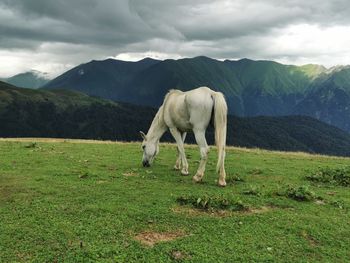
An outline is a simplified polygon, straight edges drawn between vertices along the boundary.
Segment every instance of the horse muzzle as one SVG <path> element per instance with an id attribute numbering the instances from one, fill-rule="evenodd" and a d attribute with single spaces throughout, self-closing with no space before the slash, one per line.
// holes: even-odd
<path id="1" fill-rule="evenodd" d="M 143 166 L 144 167 L 150 167 L 150 165 L 149 161 L 144 161 L 142 162 Z"/>

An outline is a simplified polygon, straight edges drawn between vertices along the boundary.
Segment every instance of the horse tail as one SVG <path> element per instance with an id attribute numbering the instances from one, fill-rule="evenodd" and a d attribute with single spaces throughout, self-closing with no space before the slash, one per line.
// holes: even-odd
<path id="1" fill-rule="evenodd" d="M 214 116 L 215 138 L 215 142 L 217 147 L 218 153 L 218 160 L 216 169 L 218 173 L 220 169 L 224 167 L 225 155 L 226 138 L 227 128 L 227 105 L 224 96 L 221 92 L 213 92 L 212 96 L 214 101 Z"/>

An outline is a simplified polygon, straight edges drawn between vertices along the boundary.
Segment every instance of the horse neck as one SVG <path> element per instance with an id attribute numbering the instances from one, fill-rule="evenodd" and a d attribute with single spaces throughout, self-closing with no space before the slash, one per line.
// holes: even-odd
<path id="1" fill-rule="evenodd" d="M 154 119 L 153 120 L 151 125 L 147 134 L 147 138 L 155 142 L 158 141 L 165 132 L 167 129 L 167 127 L 164 121 L 163 114 L 163 106 L 161 106 L 158 111 Z"/>

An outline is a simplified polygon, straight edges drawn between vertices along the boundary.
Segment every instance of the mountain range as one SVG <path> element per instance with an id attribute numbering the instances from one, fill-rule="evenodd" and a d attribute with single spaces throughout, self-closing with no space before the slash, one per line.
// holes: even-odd
<path id="1" fill-rule="evenodd" d="M 230 114 L 238 116 L 270 116 L 303 115 L 312 117 L 350 132 L 350 66 L 335 67 L 328 69 L 322 66 L 311 64 L 302 66 L 286 65 L 271 61 L 257 61 L 246 59 L 220 61 L 202 56 L 175 60 L 170 59 L 162 61 L 148 58 L 135 62 L 130 62 L 111 59 L 100 61 L 92 61 L 78 66 L 72 69 L 43 85 L 43 89 L 54 89 L 61 88 L 70 89 L 107 99 L 147 106 L 157 107 L 162 103 L 164 96 L 169 89 L 189 90 L 199 86 L 206 86 L 224 93 L 228 103 Z"/>
<path id="2" fill-rule="evenodd" d="M 1 80 L 10 84 L 17 86 L 17 87 L 28 88 L 36 89 L 41 87 L 47 83 L 50 80 L 47 73 L 45 73 L 35 70 L 30 70 L 30 71 L 14 75 L 14 76 L 8 78 L 4 78 L 0 79 Z"/>
<path id="3" fill-rule="evenodd" d="M 68 90 L 56 89 L 49 90 L 41 89 L 37 90 L 20 88 L 0 81 L 0 137 L 48 137 L 71 138 L 101 139 L 131 141 L 140 140 L 139 130 L 147 131 L 151 122 L 155 115 L 156 109 L 148 107 L 116 102 L 86 95 L 80 92 Z M 236 117 L 228 115 L 228 123 L 227 144 L 245 147 L 256 147 L 275 150 L 294 151 L 301 151 L 333 155 L 350 156 L 350 134 L 330 125 L 324 123 L 310 117 L 300 116 L 270 117 Z M 213 144 L 214 134 L 212 126 L 207 132 L 208 143 Z M 162 141 L 174 141 L 168 132 L 162 137 Z M 188 134 L 186 141 L 194 143 L 193 135 Z"/>

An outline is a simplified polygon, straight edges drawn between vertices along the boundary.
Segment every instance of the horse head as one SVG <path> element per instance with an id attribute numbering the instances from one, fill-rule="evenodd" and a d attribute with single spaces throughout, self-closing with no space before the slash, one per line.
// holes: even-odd
<path id="1" fill-rule="evenodd" d="M 159 141 L 157 140 L 151 140 L 146 137 L 148 136 L 141 131 L 140 132 L 141 136 L 143 139 L 142 146 L 141 146 L 143 153 L 142 163 L 144 167 L 149 167 L 152 163 L 159 151 Z"/>

